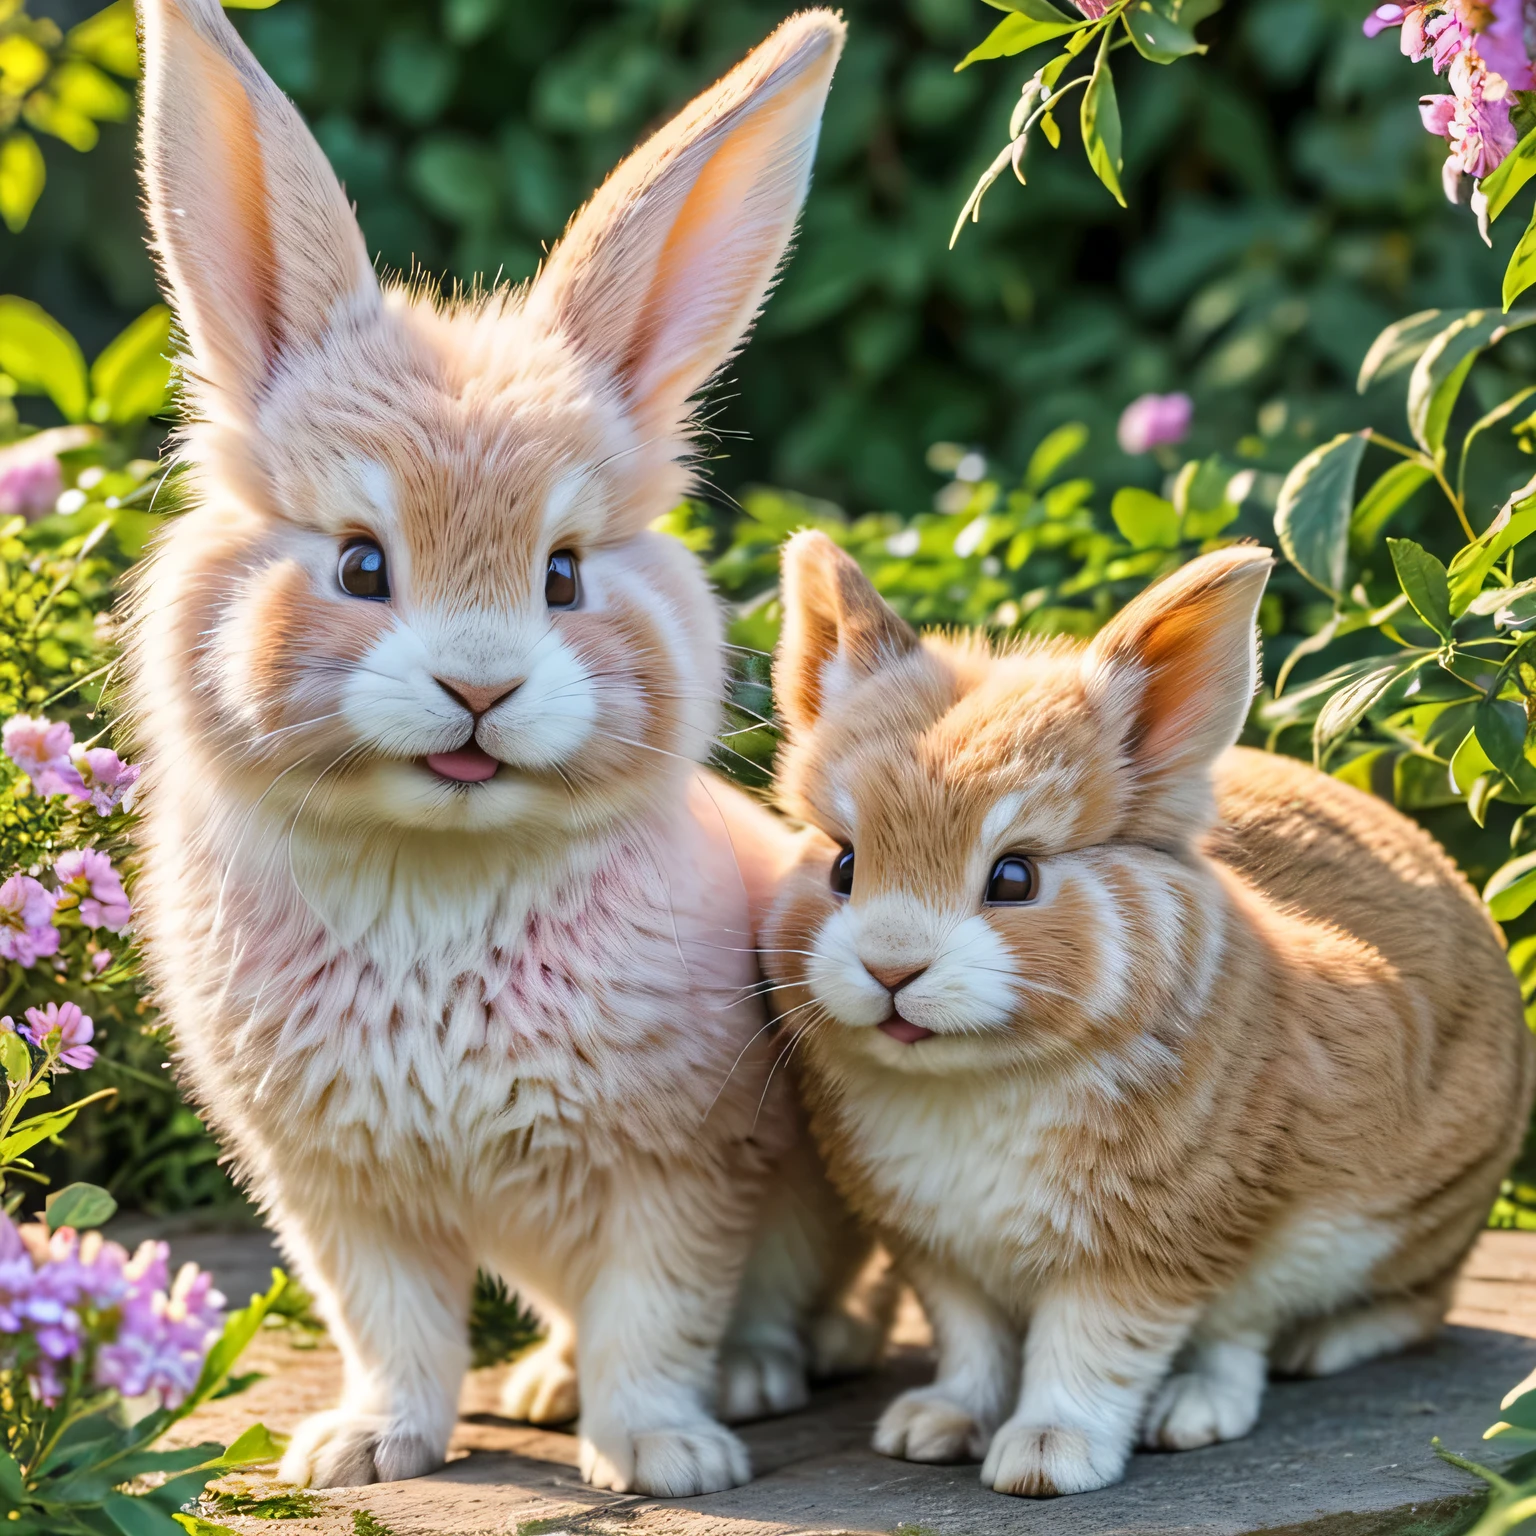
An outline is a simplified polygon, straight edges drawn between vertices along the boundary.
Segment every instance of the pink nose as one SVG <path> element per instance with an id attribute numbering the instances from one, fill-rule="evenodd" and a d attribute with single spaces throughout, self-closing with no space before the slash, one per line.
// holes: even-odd
<path id="1" fill-rule="evenodd" d="M 866 969 L 873 978 L 894 994 L 924 973 L 928 967 L 920 966 L 915 968 L 885 967 L 866 965 Z"/>
<path id="2" fill-rule="evenodd" d="M 435 679 L 441 688 L 470 711 L 478 719 L 512 694 L 521 686 L 522 679 L 485 686 L 473 685 L 457 680 L 439 678 Z"/>

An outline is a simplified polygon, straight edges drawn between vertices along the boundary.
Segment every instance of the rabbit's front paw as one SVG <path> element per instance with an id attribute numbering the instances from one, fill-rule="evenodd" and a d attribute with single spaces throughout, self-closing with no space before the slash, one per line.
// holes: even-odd
<path id="1" fill-rule="evenodd" d="M 857 1316 L 847 1310 L 835 1309 L 823 1313 L 812 1320 L 810 1331 L 812 1373 L 820 1380 L 856 1374 L 872 1369 L 879 1361 L 884 1351 L 887 1331 L 884 1323 Z"/>
<path id="2" fill-rule="evenodd" d="M 1123 1475 L 1126 1451 L 1099 1440 L 1081 1429 L 1008 1421 L 995 1434 L 982 1468 L 981 1481 L 999 1493 L 1029 1497 L 1047 1497 L 1091 1491 L 1117 1482 Z"/>
<path id="3" fill-rule="evenodd" d="M 335 1410 L 313 1415 L 300 1425 L 281 1461 L 277 1477 L 282 1483 L 320 1488 L 349 1487 L 414 1478 L 441 1466 L 445 1448 L 388 1422 L 382 1417 Z"/>
<path id="4" fill-rule="evenodd" d="M 807 1405 L 809 1394 L 803 1362 L 798 1351 L 760 1343 L 752 1345 L 739 1344 L 728 1346 L 722 1353 L 720 1369 L 719 1412 L 725 1422 L 739 1422 L 792 1412 Z"/>
<path id="5" fill-rule="evenodd" d="M 687 1497 L 720 1491 L 745 1484 L 752 1478 L 748 1450 L 732 1432 L 704 1417 L 686 1424 L 605 1436 L 603 1445 L 584 1435 L 579 1453 L 583 1478 L 595 1486 L 619 1492 L 643 1493 L 658 1497 Z"/>
<path id="6" fill-rule="evenodd" d="M 1252 1429 L 1258 1414 L 1260 1399 L 1247 1382 L 1228 1381 L 1202 1372 L 1184 1372 L 1168 1378 L 1155 1395 L 1148 1412 L 1143 1433 L 1143 1444 L 1153 1449 L 1188 1450 L 1243 1437 Z"/>
<path id="7" fill-rule="evenodd" d="M 557 1424 L 569 1422 L 578 1416 L 580 1406 L 577 1374 L 566 1350 L 551 1343 L 545 1343 L 521 1357 L 510 1368 L 501 1393 L 501 1412 L 507 1417 L 535 1424 Z"/>
<path id="8" fill-rule="evenodd" d="M 882 1414 L 873 1437 L 873 1448 L 883 1455 L 919 1462 L 946 1463 L 980 1459 L 986 1452 L 989 1435 L 984 1427 L 965 1409 L 931 1389 L 915 1389 L 898 1396 Z"/>

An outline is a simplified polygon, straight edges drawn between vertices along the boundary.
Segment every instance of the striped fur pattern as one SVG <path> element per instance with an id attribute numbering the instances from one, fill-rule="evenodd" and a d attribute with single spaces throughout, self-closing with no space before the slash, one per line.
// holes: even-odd
<path id="1" fill-rule="evenodd" d="M 784 254 L 803 197 L 843 24 L 827 10 L 800 13 L 620 167 L 579 216 L 531 289 L 477 294 L 451 304 L 376 279 L 343 192 L 297 113 L 247 52 L 215 0 L 139 0 L 146 66 L 143 168 L 158 259 L 187 341 L 185 459 L 195 494 L 142 572 L 134 601 L 128 703 L 147 773 L 139 905 L 158 996 L 176 1031 L 180 1071 L 327 1317 L 346 1363 L 343 1403 L 300 1428 L 281 1468 L 286 1481 L 333 1486 L 416 1475 L 442 1461 L 468 1356 L 465 1318 L 477 1264 L 499 1271 L 541 1310 L 550 1338 L 508 1383 L 508 1410 L 545 1421 L 580 1415 L 582 1475 L 605 1488 L 684 1496 L 735 1484 L 750 1475 L 744 1447 L 712 1417 L 718 1355 L 768 1172 L 793 1140 L 794 1109 L 770 1074 L 738 847 L 772 843 L 767 814 L 702 773 L 721 694 L 721 618 L 694 557 L 646 527 L 688 484 L 692 398 L 742 342 Z M 387 556 L 388 601 L 350 597 L 338 582 L 338 552 L 353 537 L 373 539 Z M 580 602 L 556 612 L 545 599 L 548 559 L 567 549 L 579 559 Z M 425 759 L 475 748 L 495 761 L 487 782 L 449 781 Z"/>
<path id="2" fill-rule="evenodd" d="M 1390 807 L 1291 760 L 1232 748 L 1256 685 L 1255 614 L 1271 561 L 1260 548 L 1236 547 L 1203 556 L 1135 600 L 1090 644 L 1038 640 L 994 649 L 982 638 L 914 635 L 825 536 L 807 532 L 787 547 L 778 685 L 793 731 L 780 763 L 782 804 L 809 826 L 766 931 L 765 952 L 801 1035 L 797 1058 L 816 1137 L 837 1186 L 896 1253 L 929 1311 L 940 1351 L 936 1380 L 893 1401 L 875 1431 L 876 1449 L 922 1462 L 980 1458 L 984 1483 L 1004 1493 L 1038 1496 L 1086 1491 L 1118 1480 L 1134 1444 L 1183 1449 L 1244 1435 L 1255 1423 L 1268 1370 L 1323 1374 L 1434 1334 L 1454 1277 L 1519 1143 L 1532 1097 L 1532 1048 L 1499 932 L 1433 840 Z M 986 905 L 989 871 L 1007 853 L 1033 860 L 1036 887 L 1025 904 Z M 841 848 L 854 850 L 851 894 L 835 896 L 828 875 Z"/>

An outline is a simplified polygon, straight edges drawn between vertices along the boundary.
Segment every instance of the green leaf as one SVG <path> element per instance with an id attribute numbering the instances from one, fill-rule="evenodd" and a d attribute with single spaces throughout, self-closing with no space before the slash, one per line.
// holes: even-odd
<path id="1" fill-rule="evenodd" d="M 1505 269 L 1502 286 L 1502 303 L 1506 312 L 1517 297 L 1536 282 L 1536 211 L 1523 233 Z"/>
<path id="2" fill-rule="evenodd" d="M 237 1468 L 265 1464 L 280 1459 L 287 1445 L 287 1436 L 276 1436 L 262 1424 L 258 1423 L 247 1428 L 211 1465 L 221 1468 Z"/>
<path id="3" fill-rule="evenodd" d="M 1449 767 L 1451 782 L 1464 794 L 1469 794 L 1477 780 L 1484 775 L 1497 770 L 1480 742 L 1474 730 L 1469 729 L 1452 756 Z"/>
<path id="4" fill-rule="evenodd" d="M 42 152 L 32 135 L 24 131 L 14 131 L 0 141 L 0 214 L 10 232 L 17 233 L 25 227 L 46 183 L 46 167 Z"/>
<path id="5" fill-rule="evenodd" d="M 1462 548 L 1453 558 L 1449 568 L 1452 615 L 1460 616 L 1480 593 L 1485 580 L 1496 562 L 1511 548 L 1536 532 L 1536 480 L 1515 492 L 1484 533 L 1473 543 Z"/>
<path id="6" fill-rule="evenodd" d="M 1446 642 L 1452 637 L 1449 579 L 1446 568 L 1437 558 L 1411 539 L 1387 539 L 1387 545 L 1401 586 L 1415 612 Z"/>
<path id="7" fill-rule="evenodd" d="M 178 1536 L 178 1527 L 173 1518 L 144 1499 L 111 1491 L 103 1501 L 102 1506 L 107 1516 L 122 1536 Z"/>
<path id="8" fill-rule="evenodd" d="M 15 296 L 0 296 L 0 369 L 12 377 L 21 393 L 47 393 L 64 416 L 73 423 L 85 419 L 88 401 L 87 373 L 80 348 L 68 331 L 36 304 Z"/>
<path id="9" fill-rule="evenodd" d="M 1529 1390 L 1506 1401 L 1500 1411 L 1500 1419 L 1514 1428 L 1536 1430 L 1536 1390 Z"/>
<path id="10" fill-rule="evenodd" d="M 1506 863 L 1491 877 L 1483 891 L 1483 898 L 1493 918 L 1500 922 L 1507 922 L 1523 914 L 1536 900 L 1536 853 L 1530 853 Z"/>
<path id="11" fill-rule="evenodd" d="M 955 67 L 957 73 L 975 62 L 1016 55 L 1049 40 L 1079 30 L 1088 24 L 1084 20 L 1073 21 L 1059 15 L 1057 20 L 1042 20 L 1030 15 L 1015 13 L 1002 20 L 984 40 L 973 49 Z"/>
<path id="12" fill-rule="evenodd" d="M 66 33 L 66 42 L 71 53 L 84 57 L 125 78 L 137 76 L 139 64 L 135 17 L 132 0 L 115 0 L 112 4 L 81 21 Z"/>
<path id="13" fill-rule="evenodd" d="M 1463 385 L 1477 357 L 1503 322 L 1503 316 L 1493 311 L 1473 310 L 1438 332 L 1416 361 L 1409 380 L 1407 412 L 1410 429 L 1418 444 L 1437 459 L 1443 458 L 1444 440 L 1450 417 Z"/>
<path id="14" fill-rule="evenodd" d="M 1513 699 L 1485 698 L 1478 704 L 1474 718 L 1474 730 L 1479 744 L 1493 765 L 1506 777 L 1518 786 L 1532 776 L 1524 755 L 1527 721 L 1524 707 Z"/>
<path id="15" fill-rule="evenodd" d="M 13 1031 L 0 1032 L 0 1066 L 10 1084 L 19 1084 L 29 1076 L 31 1071 L 31 1057 L 26 1045 Z"/>
<path id="16" fill-rule="evenodd" d="M 1523 137 L 1516 146 L 1489 175 L 1482 178 L 1478 185 L 1487 200 L 1487 216 L 1490 222 L 1496 220 L 1523 185 L 1536 173 L 1536 130 L 1532 130 Z"/>
<path id="17" fill-rule="evenodd" d="M 1341 594 L 1344 584 L 1355 480 L 1368 441 L 1363 433 L 1343 433 L 1306 455 L 1288 474 L 1279 493 L 1275 517 L 1276 534 L 1287 557 L 1305 577 L 1333 596 Z"/>
<path id="18" fill-rule="evenodd" d="M 1111 515 L 1122 536 L 1136 549 L 1173 548 L 1178 545 L 1181 521 L 1180 514 L 1172 503 L 1143 489 L 1132 487 L 1125 487 L 1116 492 L 1111 507 Z"/>
<path id="19" fill-rule="evenodd" d="M 1357 548 L 1364 550 L 1372 546 L 1386 524 L 1432 476 L 1432 471 L 1420 462 L 1405 459 L 1392 466 L 1375 481 L 1355 507 L 1351 518 L 1350 538 Z"/>
<path id="20" fill-rule="evenodd" d="M 228 1315 L 222 1334 L 209 1351 L 195 1388 L 173 1414 L 173 1419 L 182 1419 L 220 1390 L 244 1349 L 255 1335 L 267 1313 L 288 1286 L 287 1277 L 281 1270 L 273 1269 L 271 1286 L 264 1296 L 253 1296 L 249 1305 Z"/>
<path id="21" fill-rule="evenodd" d="M 78 1106 L 71 1106 L 38 1116 L 20 1123 L 0 1143 L 0 1162 L 11 1162 L 38 1143 L 68 1128 L 78 1112 Z"/>
<path id="22" fill-rule="evenodd" d="M 50 1232 L 66 1226 L 80 1231 L 104 1225 L 117 1211 L 117 1202 L 111 1194 L 97 1186 L 84 1182 L 72 1184 L 49 1195 L 45 1206 L 46 1222 Z"/>
<path id="23" fill-rule="evenodd" d="M 189 1536 L 239 1536 L 231 1528 L 208 1521 L 198 1516 L 181 1512 L 172 1514 L 171 1518 Z"/>
<path id="24" fill-rule="evenodd" d="M 1330 696 L 1314 722 L 1313 737 L 1314 760 L 1319 765 L 1323 764 L 1334 745 L 1352 732 L 1370 710 L 1399 678 L 1416 664 L 1413 660 L 1395 659 L 1389 663 L 1371 669 Z"/>
<path id="25" fill-rule="evenodd" d="M 1181 57 L 1208 51 L 1198 43 L 1187 27 L 1172 19 L 1149 0 L 1140 0 L 1121 14 L 1127 33 L 1138 52 L 1149 61 L 1160 64 L 1169 64 Z"/>
<path id="26" fill-rule="evenodd" d="M 1413 365 L 1431 341 L 1453 322 L 1469 312 L 1463 309 L 1432 309 L 1415 313 L 1389 326 L 1375 338 L 1363 361 L 1357 380 L 1357 391 L 1363 393 L 1374 383 Z"/>
<path id="27" fill-rule="evenodd" d="M 1088 441 L 1089 429 L 1082 422 L 1068 422 L 1050 432 L 1039 444 L 1031 455 L 1025 473 L 1025 486 L 1033 492 L 1044 488 L 1067 462 L 1078 454 Z"/>
<path id="28" fill-rule="evenodd" d="M 100 353 L 91 368 L 90 381 L 93 397 L 90 414 L 94 421 L 119 425 L 131 424 L 165 412 L 171 376 L 169 356 L 171 337 L 171 313 L 165 305 L 156 305 L 137 318 Z"/>
<path id="29" fill-rule="evenodd" d="M 259 10 L 267 9 L 277 4 L 279 0 L 220 0 L 225 8 Z"/>
<path id="30" fill-rule="evenodd" d="M 1119 184 L 1119 174 L 1123 166 L 1121 126 L 1118 104 L 1106 49 L 1101 48 L 1082 101 L 1080 121 L 1082 137 L 1092 169 L 1121 206 L 1127 206 Z"/>

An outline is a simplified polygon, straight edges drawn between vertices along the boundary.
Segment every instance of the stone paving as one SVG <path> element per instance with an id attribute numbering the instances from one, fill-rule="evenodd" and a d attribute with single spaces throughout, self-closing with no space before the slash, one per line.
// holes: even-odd
<path id="1" fill-rule="evenodd" d="M 690 1500 L 668 1501 L 603 1494 L 580 1484 L 573 1435 L 514 1424 L 495 1415 L 498 1371 L 475 1373 L 467 1383 L 448 1465 L 414 1481 L 318 1494 L 313 1515 L 276 1524 L 223 1514 L 220 1521 L 243 1533 L 339 1536 L 386 1531 L 398 1536 L 792 1536 L 894 1533 L 905 1536 L 1173 1536 L 1227 1536 L 1260 1531 L 1312 1536 L 1453 1536 L 1471 1522 L 1478 1483 L 1433 1455 L 1432 1439 L 1476 1459 L 1503 1394 L 1536 1370 L 1536 1234 L 1489 1233 L 1481 1240 L 1460 1287 L 1451 1326 L 1434 1346 L 1319 1382 L 1273 1383 L 1258 1430 L 1243 1441 L 1191 1453 L 1137 1455 L 1125 1483 L 1098 1493 L 1040 1503 L 1006 1498 L 981 1487 L 974 1466 L 928 1467 L 887 1460 L 867 1448 L 872 1424 L 889 1396 L 932 1370 L 924 1324 L 915 1305 L 905 1310 L 891 1361 L 877 1377 L 824 1389 L 805 1412 L 745 1428 L 758 1478 L 746 1488 Z M 270 1373 L 247 1393 L 209 1406 L 189 1422 L 190 1438 L 229 1439 L 258 1418 L 275 1430 L 290 1430 L 303 1415 L 334 1403 L 340 1377 L 338 1354 L 326 1343 L 305 1350 L 275 1330 L 258 1337 L 245 1366 Z M 263 1284 L 275 1256 L 263 1233 L 172 1233 L 174 1256 L 210 1266 L 227 1294 L 241 1299 Z M 253 1494 L 276 1491 L 259 1479 L 244 1479 Z M 117 1236 L 142 1236 L 129 1224 Z"/>

